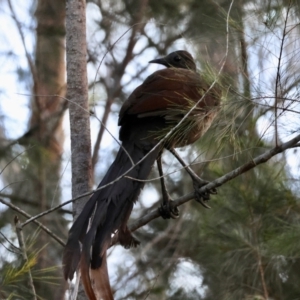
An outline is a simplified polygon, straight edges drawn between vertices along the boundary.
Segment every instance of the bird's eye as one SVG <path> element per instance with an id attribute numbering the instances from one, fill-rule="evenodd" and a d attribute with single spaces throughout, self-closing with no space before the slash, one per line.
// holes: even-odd
<path id="1" fill-rule="evenodd" d="M 174 61 L 179 62 L 181 59 L 181 57 L 179 56 L 175 56 L 174 59 Z"/>

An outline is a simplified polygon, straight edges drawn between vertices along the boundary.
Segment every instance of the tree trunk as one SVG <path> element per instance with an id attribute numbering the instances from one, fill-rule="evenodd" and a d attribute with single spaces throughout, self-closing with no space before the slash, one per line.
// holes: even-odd
<path id="1" fill-rule="evenodd" d="M 72 198 L 76 197 L 90 190 L 92 184 L 91 151 L 90 128 L 89 116 L 88 95 L 86 60 L 87 49 L 86 44 L 86 31 L 85 0 L 72 1 L 68 0 L 66 8 L 66 27 L 67 31 L 66 35 L 67 61 L 67 97 L 70 101 L 69 106 L 71 137 L 72 167 Z M 73 203 L 73 213 L 75 219 L 78 216 L 88 198 L 81 199 Z M 86 299 L 82 288 L 79 288 L 78 299 Z"/>
<path id="2" fill-rule="evenodd" d="M 38 0 L 35 16 L 37 21 L 35 60 L 34 68 L 31 69 L 34 81 L 32 103 L 31 102 L 32 111 L 30 119 L 30 128 L 34 129 L 30 138 L 30 143 L 36 145 L 28 153 L 30 160 L 30 166 L 32 177 L 32 197 L 36 201 L 38 212 L 44 211 L 51 206 L 59 203 L 60 197 L 60 189 L 58 188 L 60 175 L 61 157 L 63 149 L 64 135 L 62 128 L 62 120 L 65 109 L 65 101 L 61 98 L 65 96 L 65 6 L 64 1 L 58 0 Z M 44 247 L 49 243 L 49 236 L 42 231 L 37 245 L 38 249 L 43 249 L 40 253 L 40 258 L 38 266 L 39 269 L 46 268 L 58 264 L 61 254 L 61 247 L 54 243 L 51 247 L 55 247 L 50 251 Z M 37 281 L 36 285 L 37 293 L 41 297 L 46 299 L 53 298 L 59 299 L 60 298 L 57 294 L 57 288 L 53 288 L 50 284 L 48 289 L 44 282 Z M 55 232 L 62 232 L 66 230 L 66 222 L 53 222 L 54 213 L 43 218 L 43 223 Z M 62 275 L 58 271 L 57 276 Z"/>

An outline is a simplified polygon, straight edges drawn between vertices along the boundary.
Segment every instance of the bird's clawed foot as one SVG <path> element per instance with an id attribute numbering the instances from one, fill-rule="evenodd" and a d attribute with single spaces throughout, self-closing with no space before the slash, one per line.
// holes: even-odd
<path id="1" fill-rule="evenodd" d="M 120 228 L 118 239 L 119 237 L 119 243 L 126 249 L 132 248 L 133 247 L 137 247 L 140 243 L 132 234 L 128 228 L 127 225 L 125 228 L 121 229 Z"/>
<path id="2" fill-rule="evenodd" d="M 159 212 L 162 217 L 162 218 L 167 219 L 171 219 L 169 218 L 176 219 L 179 217 L 179 211 L 178 207 L 174 206 L 173 204 L 173 200 L 169 199 L 167 200 L 169 201 L 164 201 L 161 205 L 159 209 Z"/>
<path id="3" fill-rule="evenodd" d="M 194 182 L 195 198 L 196 201 L 206 208 L 211 208 L 207 203 L 210 199 L 210 195 L 214 195 L 217 194 L 217 189 L 215 188 L 202 192 L 198 191 L 205 185 L 209 183 L 210 182 L 206 181 L 200 184 L 198 182 Z"/>

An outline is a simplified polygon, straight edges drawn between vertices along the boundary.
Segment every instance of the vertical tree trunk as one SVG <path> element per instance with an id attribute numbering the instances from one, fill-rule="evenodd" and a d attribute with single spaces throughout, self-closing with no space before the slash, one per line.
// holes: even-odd
<path id="1" fill-rule="evenodd" d="M 39 0 L 35 14 L 37 22 L 36 37 L 35 64 L 35 68 L 32 72 L 34 82 L 33 89 L 33 94 L 31 106 L 32 110 L 30 121 L 30 127 L 35 129 L 31 138 L 30 143 L 36 145 L 28 153 L 30 160 L 30 167 L 32 178 L 32 196 L 35 200 L 37 204 L 38 212 L 44 211 L 50 206 L 59 202 L 60 198 L 60 189 L 58 188 L 60 175 L 61 160 L 64 138 L 64 134 L 62 128 L 62 119 L 65 108 L 65 102 L 62 98 L 65 94 L 65 5 L 64 1 L 58 0 Z M 43 246 L 49 243 L 49 237 L 42 231 L 37 244 L 38 249 L 43 249 L 40 253 L 39 269 L 46 268 L 58 264 L 61 254 L 61 247 L 54 244 L 48 246 L 52 248 L 51 252 Z M 38 295 L 45 299 L 54 298 L 59 299 L 56 288 L 37 281 L 36 286 Z M 53 222 L 54 215 L 49 215 L 43 219 L 43 223 L 55 232 L 59 231 L 61 232 L 66 229 L 66 223 L 59 222 Z M 59 272 L 56 276 L 60 276 Z"/>
<path id="2" fill-rule="evenodd" d="M 87 51 L 86 47 L 85 0 L 74 1 L 68 0 L 66 8 L 66 28 L 67 32 L 66 37 L 67 59 L 67 97 L 70 101 L 69 106 L 70 119 L 71 137 L 72 165 L 72 198 L 88 191 L 91 187 L 91 151 L 90 128 L 89 117 L 88 94 L 86 63 L 86 55 Z M 80 213 L 84 204 L 82 199 L 75 202 L 73 206 L 74 218 Z"/>
<path id="3" fill-rule="evenodd" d="M 62 127 L 62 115 L 65 101 L 60 97 L 65 95 L 65 25 L 65 6 L 64 1 L 58 0 L 39 0 L 36 12 L 37 26 L 37 35 L 35 61 L 36 72 L 34 78 L 34 95 L 32 103 L 32 114 L 30 122 L 32 127 L 38 126 L 37 134 L 37 138 L 42 145 L 46 147 L 52 161 L 59 161 L 61 156 L 64 138 Z"/>
<path id="4" fill-rule="evenodd" d="M 70 101 L 69 105 L 71 137 L 72 165 L 72 198 L 90 190 L 92 184 L 91 167 L 91 150 L 90 131 L 87 81 L 86 58 L 87 51 L 86 44 L 86 33 L 85 0 L 67 0 L 66 13 L 66 28 L 67 32 L 66 36 L 67 60 L 67 97 Z M 73 213 L 75 219 L 81 211 L 86 201 L 81 199 L 73 203 Z M 86 299 L 82 288 L 79 289 L 78 299 Z"/>

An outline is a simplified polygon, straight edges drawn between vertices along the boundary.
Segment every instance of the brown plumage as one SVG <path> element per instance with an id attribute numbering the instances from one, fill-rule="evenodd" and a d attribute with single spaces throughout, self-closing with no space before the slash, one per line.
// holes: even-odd
<path id="1" fill-rule="evenodd" d="M 157 59 L 149 62 L 165 65 L 167 68 L 156 72 L 149 76 L 140 86 L 136 88 L 123 105 L 119 114 L 120 138 L 122 144 L 114 162 L 109 169 L 98 187 L 106 185 L 125 173 L 132 167 L 132 163 L 138 164 L 126 174 L 130 177 L 143 180 L 147 178 L 156 159 L 160 159 L 164 147 L 171 149 L 191 144 L 201 137 L 210 125 L 217 112 L 220 99 L 220 94 L 218 88 L 211 89 L 198 104 L 183 124 L 165 141 L 160 146 L 153 150 L 157 144 L 184 116 L 194 104 L 198 102 L 208 89 L 209 86 L 196 71 L 196 65 L 191 55 L 185 51 L 176 51 L 161 59 Z M 127 248 L 136 246 L 140 243 L 132 236 L 127 226 L 127 222 L 132 210 L 135 201 L 144 185 L 141 181 L 137 181 L 123 177 L 109 186 L 94 193 L 87 203 L 70 230 L 63 258 L 65 279 L 72 279 L 77 267 L 80 261 L 82 279 L 89 299 L 114 299 L 110 289 L 106 266 L 106 250 L 110 246 L 112 233 L 118 232 L 120 244 Z M 96 298 L 92 287 L 89 271 L 90 267 L 92 279 L 95 283 L 94 288 L 98 294 Z M 88 230 L 88 223 L 94 211 L 94 217 Z M 142 162 L 138 162 L 146 156 Z M 168 197 L 164 192 L 164 198 Z M 82 250 L 79 249 L 82 242 Z"/>

